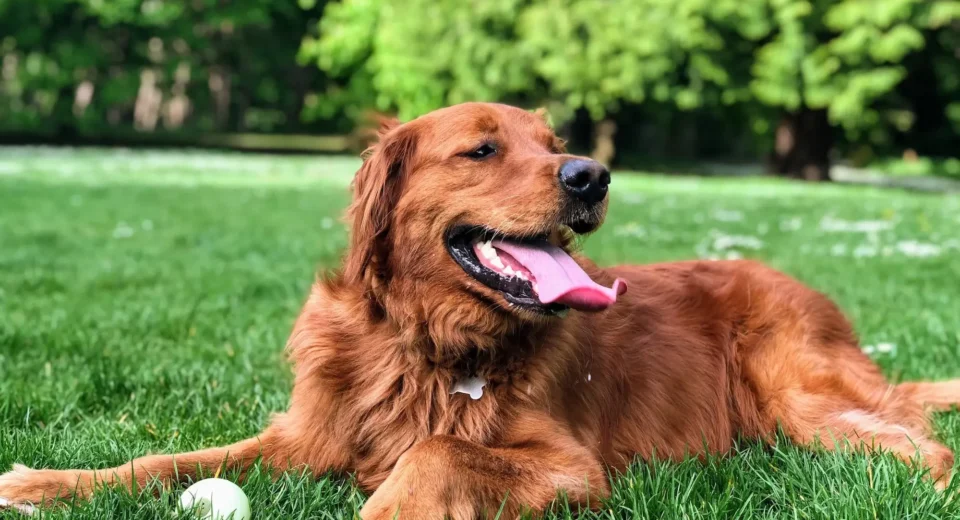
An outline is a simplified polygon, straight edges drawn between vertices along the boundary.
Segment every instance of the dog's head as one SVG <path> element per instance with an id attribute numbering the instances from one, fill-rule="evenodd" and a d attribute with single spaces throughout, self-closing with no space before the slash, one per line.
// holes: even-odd
<path id="1" fill-rule="evenodd" d="M 426 323 L 458 321 L 460 330 L 490 331 L 493 323 L 500 327 L 551 319 L 570 307 L 594 311 L 610 305 L 625 288 L 619 280 L 611 289 L 592 282 L 566 250 L 574 235 L 591 232 L 604 222 L 610 174 L 604 166 L 589 159 L 570 155 L 540 114 L 499 104 L 467 103 L 435 111 L 405 124 L 387 123 L 381 128 L 379 142 L 370 148 L 354 182 L 354 200 L 348 212 L 353 234 L 343 273 L 348 282 L 362 284 L 385 311 Z"/>

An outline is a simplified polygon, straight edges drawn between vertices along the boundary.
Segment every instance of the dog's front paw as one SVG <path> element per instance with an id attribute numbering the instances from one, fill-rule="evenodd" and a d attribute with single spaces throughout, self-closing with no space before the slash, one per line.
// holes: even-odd
<path id="1" fill-rule="evenodd" d="M 0 510 L 7 509 L 13 509 L 25 514 L 32 514 L 36 512 L 37 507 L 51 505 L 59 501 L 69 500 L 76 496 L 85 496 L 87 472 L 74 471 L 46 470 L 34 470 L 21 465 L 14 465 L 12 470 L 0 476 Z"/>
<path id="2" fill-rule="evenodd" d="M 33 502 L 21 497 L 18 492 L 22 491 L 21 481 L 33 470 L 19 464 L 15 464 L 10 472 L 4 474 L 0 474 L 0 510 L 14 510 L 26 515 L 31 515 L 36 512 L 36 508 Z"/>
<path id="3" fill-rule="evenodd" d="M 453 515 L 443 502 L 423 498 L 412 492 L 411 495 L 401 500 L 396 497 L 372 497 L 360 512 L 360 519 L 365 520 L 440 520 L 447 518 L 458 520 L 469 517 L 458 515 Z M 475 514 L 468 518 L 476 518 Z"/>
<path id="4" fill-rule="evenodd" d="M 36 507 L 31 504 L 25 504 L 15 503 L 5 498 L 0 497 L 0 511 L 7 510 L 13 510 L 28 516 L 35 514 L 37 511 Z"/>
<path id="5" fill-rule="evenodd" d="M 479 518 L 488 518 L 487 515 L 478 514 L 470 492 L 456 492 L 448 486 L 450 480 L 442 479 L 424 479 L 408 466 L 407 470 L 395 471 L 369 498 L 360 512 L 360 519 L 365 520 L 473 520 Z"/>

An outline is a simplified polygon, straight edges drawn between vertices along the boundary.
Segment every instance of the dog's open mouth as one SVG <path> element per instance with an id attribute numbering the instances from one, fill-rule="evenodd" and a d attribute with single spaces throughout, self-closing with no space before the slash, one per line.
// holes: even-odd
<path id="1" fill-rule="evenodd" d="M 626 283 L 618 278 L 610 288 L 595 283 L 567 252 L 550 242 L 544 237 L 507 237 L 486 229 L 474 227 L 459 227 L 448 234 L 447 247 L 454 260 L 471 276 L 488 287 L 500 292 L 509 303 L 533 311 L 548 314 L 557 314 L 569 308 L 587 311 L 598 311 L 610 307 L 626 289 Z"/>

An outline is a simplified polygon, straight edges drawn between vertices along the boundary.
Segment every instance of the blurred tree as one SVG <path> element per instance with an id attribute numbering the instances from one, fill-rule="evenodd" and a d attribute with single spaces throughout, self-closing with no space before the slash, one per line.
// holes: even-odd
<path id="1" fill-rule="evenodd" d="M 397 111 L 406 118 L 465 99 L 498 100 L 547 105 L 556 119 L 567 120 L 583 108 L 595 122 L 613 118 L 627 105 L 647 105 L 664 111 L 695 110 L 725 114 L 732 109 L 745 116 L 758 134 L 769 136 L 773 172 L 810 180 L 827 179 L 835 126 L 855 137 L 879 129 L 883 122 L 876 102 L 891 94 L 906 75 L 904 59 L 925 47 L 925 35 L 960 20 L 960 0 L 497 0 L 466 2 L 458 0 L 348 0 L 330 5 L 321 22 L 321 39 L 306 39 L 300 53 L 332 75 L 349 78 L 343 88 L 330 91 L 314 108 L 325 111 L 344 103 Z M 900 130 L 910 125 L 909 116 L 891 109 L 887 115 Z M 607 140 L 601 148 L 611 150 L 613 121 L 598 126 Z"/>
<path id="2" fill-rule="evenodd" d="M 924 32 L 935 30 L 960 18 L 960 2 L 929 0 L 775 0 L 770 3 L 772 10 L 772 28 L 760 41 L 764 43 L 756 51 L 752 69 L 751 90 L 761 103 L 785 109 L 776 128 L 772 167 L 778 173 L 814 180 L 828 178 L 829 154 L 832 141 L 831 124 L 839 126 L 854 136 L 882 128 L 881 118 L 886 115 L 898 130 L 907 130 L 912 123 L 912 114 L 901 110 L 889 110 L 885 115 L 879 112 L 877 102 L 892 93 L 906 75 L 905 58 L 925 47 Z"/>
<path id="3" fill-rule="evenodd" d="M 0 134 L 40 134 L 57 137 L 127 135 L 129 130 L 195 133 L 213 131 L 285 132 L 311 130 L 347 132 L 372 108 L 409 118 L 440 106 L 467 100 L 499 100 L 520 105 L 548 107 L 560 130 L 588 142 L 601 160 L 623 150 L 698 158 L 712 154 L 770 154 L 772 171 L 813 180 L 827 177 L 831 148 L 849 146 L 858 158 L 910 147 L 922 153 L 953 153 L 960 143 L 960 0 L 363 0 L 282 2 L 269 0 L 0 0 Z"/>
<path id="4" fill-rule="evenodd" d="M 323 5 L 304 10 L 294 3 L 269 0 L 0 0 L 0 59 L 2 63 L 0 93 L 0 131 L 64 137 L 126 132 L 132 127 L 141 131 L 256 131 L 265 132 L 298 128 L 304 99 L 310 89 L 323 81 L 317 68 L 300 66 L 295 59 L 303 36 L 315 26 Z"/>
<path id="5" fill-rule="evenodd" d="M 333 86 L 312 102 L 311 107 L 325 115 L 340 106 L 374 107 L 380 110 L 396 110 L 402 118 L 410 118 L 445 105 L 470 100 L 507 100 L 536 102 L 544 94 L 532 66 L 538 54 L 517 34 L 516 17 L 527 2 L 520 0 L 495 0 L 480 2 L 417 0 L 354 0 L 329 5 L 320 23 L 321 39 L 306 38 L 300 53 L 302 61 L 317 61 L 322 69 L 333 75 L 348 78 L 344 88 Z"/>
<path id="6" fill-rule="evenodd" d="M 904 63 L 907 75 L 897 90 L 897 96 L 893 101 L 893 107 L 886 111 L 894 116 L 883 118 L 892 123 L 899 123 L 901 128 L 910 122 L 910 129 L 893 135 L 896 145 L 904 149 L 912 149 L 922 155 L 932 155 L 936 156 L 955 155 L 960 148 L 960 69 L 957 65 L 960 61 L 960 19 L 954 17 L 954 21 L 925 32 L 926 45 L 921 52 L 912 54 Z"/>

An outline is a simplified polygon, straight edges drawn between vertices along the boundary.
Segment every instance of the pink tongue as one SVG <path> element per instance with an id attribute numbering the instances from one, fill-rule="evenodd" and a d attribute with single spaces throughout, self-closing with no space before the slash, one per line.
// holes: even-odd
<path id="1" fill-rule="evenodd" d="M 610 289 L 595 283 L 565 251 L 558 247 L 548 243 L 532 245 L 501 241 L 492 241 L 495 248 L 505 252 L 511 256 L 531 273 L 537 284 L 537 296 L 542 304 L 559 303 L 579 310 L 590 311 L 604 310 L 615 302 L 618 295 L 627 291 L 626 282 L 618 277 Z"/>

